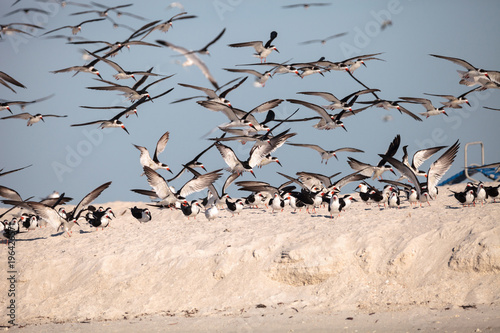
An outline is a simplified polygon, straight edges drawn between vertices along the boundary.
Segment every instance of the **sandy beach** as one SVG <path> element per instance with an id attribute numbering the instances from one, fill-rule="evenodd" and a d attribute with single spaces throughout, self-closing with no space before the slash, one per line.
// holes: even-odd
<path id="1" fill-rule="evenodd" d="M 486 204 L 462 208 L 449 190 L 461 191 L 465 184 L 440 187 L 438 199 L 415 209 L 403 200 L 399 210 L 355 201 L 349 210 L 331 219 L 326 207 L 322 207 L 312 214 L 287 208 L 282 212 L 273 213 L 264 207 L 246 208 L 237 216 L 224 209 L 214 221 L 208 221 L 203 214 L 189 220 L 178 210 L 151 208 L 153 221 L 140 224 L 130 213 L 130 206 L 146 207 L 148 203 L 134 202 L 94 203 L 114 210 L 115 218 L 106 229 L 98 231 L 82 220 L 69 238 L 49 227 L 18 234 L 15 243 L 15 297 L 6 297 L 9 286 L 8 273 L 5 269 L 0 284 L 4 296 L 1 300 L 2 313 L 15 298 L 15 326 L 7 329 L 16 332 L 96 331 L 103 332 L 215 331 L 220 332 L 324 331 L 397 332 L 437 331 L 446 332 L 492 332 L 500 330 L 500 228 L 498 222 L 500 203 L 489 200 Z M 1 316 L 1 325 L 9 326 L 7 313 Z M 2 258 L 7 258 L 8 247 L 1 246 Z"/>

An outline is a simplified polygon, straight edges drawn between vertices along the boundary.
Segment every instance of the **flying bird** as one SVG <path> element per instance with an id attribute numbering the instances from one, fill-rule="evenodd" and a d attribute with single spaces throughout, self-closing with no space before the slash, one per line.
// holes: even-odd
<path id="1" fill-rule="evenodd" d="M 253 47 L 257 53 L 253 55 L 261 59 L 260 60 L 265 62 L 267 57 L 273 50 L 279 53 L 278 49 L 273 45 L 271 44 L 278 34 L 275 30 L 270 33 L 270 38 L 265 44 L 261 41 L 257 41 L 245 42 L 229 44 L 228 46 L 233 47 Z"/>
<path id="2" fill-rule="evenodd" d="M 73 35 L 74 35 L 78 34 L 81 30 L 83 25 L 87 23 L 101 21 L 106 20 L 103 18 L 99 18 L 101 19 L 96 19 L 86 20 L 78 24 L 73 26 L 71 25 L 69 25 L 57 28 L 44 33 L 44 34 L 41 35 L 43 36 L 53 32 L 68 28 L 71 29 Z"/>
<path id="3" fill-rule="evenodd" d="M 166 47 L 168 47 L 177 52 L 185 56 L 186 60 L 182 65 L 184 67 L 194 65 L 198 67 L 206 78 L 210 81 L 213 86 L 217 89 L 219 88 L 218 84 L 216 80 L 209 70 L 206 64 L 195 54 L 183 47 L 177 46 L 173 44 L 163 40 L 156 40 L 157 43 Z"/>
<path id="4" fill-rule="evenodd" d="M 45 121 L 44 118 L 51 117 L 67 117 L 67 115 L 63 115 L 45 114 L 43 115 L 39 113 L 34 115 L 33 115 L 29 113 L 22 113 L 18 114 L 5 117 L 0 118 L 1 119 L 22 119 L 27 120 L 27 126 L 31 126 L 35 123 L 39 122 L 40 120 Z"/>

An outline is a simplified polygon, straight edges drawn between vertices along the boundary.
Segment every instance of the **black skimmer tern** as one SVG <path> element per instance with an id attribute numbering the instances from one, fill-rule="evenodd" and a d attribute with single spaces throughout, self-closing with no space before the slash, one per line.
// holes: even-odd
<path id="1" fill-rule="evenodd" d="M 172 77 L 172 74 L 159 79 L 149 84 L 142 88 L 139 88 L 144 82 L 148 76 L 144 76 L 131 87 L 126 86 L 117 84 L 109 81 L 103 80 L 98 81 L 106 83 L 111 85 L 107 86 L 99 86 L 87 87 L 87 89 L 109 91 L 121 91 L 127 98 L 133 102 L 142 98 L 143 97 L 148 97 L 151 101 L 151 98 L 148 91 L 147 91 L 149 87 L 162 81 Z"/>
<path id="2" fill-rule="evenodd" d="M 477 186 L 477 188 L 475 194 L 475 200 L 476 202 L 480 202 L 482 206 L 486 201 L 486 200 L 488 197 L 488 195 L 485 188 L 484 183 L 480 182 Z"/>
<path id="3" fill-rule="evenodd" d="M 163 40 L 156 40 L 157 43 L 164 46 L 169 48 L 185 56 L 186 60 L 182 65 L 184 67 L 194 65 L 198 67 L 206 78 L 208 79 L 213 86 L 218 90 L 219 86 L 216 80 L 209 70 L 207 66 L 196 54 L 190 51 L 183 47 L 177 46 L 173 44 Z"/>
<path id="4" fill-rule="evenodd" d="M 431 56 L 447 60 L 459 65 L 467 69 L 467 71 L 457 71 L 462 79 L 466 79 L 473 84 L 480 84 L 478 81 L 482 78 L 486 78 L 487 80 L 491 80 L 491 77 L 489 75 L 489 71 L 476 67 L 464 60 L 459 58 L 430 54 Z"/>
<path id="5" fill-rule="evenodd" d="M 412 158 L 411 165 L 408 158 L 407 145 L 406 145 L 402 147 L 404 154 L 402 160 L 403 163 L 409 167 L 415 174 L 417 176 L 427 177 L 427 173 L 418 169 L 423 163 L 433 155 L 445 147 L 446 146 L 440 146 L 429 148 L 419 150 L 415 152 Z"/>
<path id="6" fill-rule="evenodd" d="M 298 120 L 287 120 L 290 121 L 302 121 L 315 119 L 319 119 L 320 121 L 312 127 L 322 130 L 331 130 L 340 127 L 347 131 L 341 119 L 345 118 L 362 111 L 367 108 L 356 110 L 357 112 L 352 111 L 346 114 L 346 110 L 343 110 L 339 113 L 334 115 L 330 115 L 324 108 L 318 105 L 304 101 L 293 99 L 287 99 L 287 101 L 295 104 L 299 104 L 307 107 L 311 109 L 320 115 L 320 117 L 307 118 Z"/>
<path id="7" fill-rule="evenodd" d="M 288 60 L 286 62 L 280 63 L 270 62 L 262 63 L 240 64 L 235 65 L 238 66 L 270 66 L 272 67 L 270 71 L 272 72 L 272 75 L 277 74 L 295 73 L 295 74 L 299 75 L 298 67 L 297 69 L 294 64 L 287 64 Z"/>
<path id="8" fill-rule="evenodd" d="M 256 177 L 252 169 L 260 163 L 265 156 L 274 152 L 278 148 L 286 142 L 286 140 L 297 134 L 295 133 L 282 133 L 282 135 L 278 135 L 270 139 L 268 144 L 254 145 L 250 151 L 248 159 L 243 161 L 239 159 L 231 148 L 218 142 L 214 143 L 228 167 L 228 171 L 232 173 L 241 175 L 244 172 L 249 172 Z"/>
<path id="9" fill-rule="evenodd" d="M 159 161 L 158 154 L 163 152 L 169 139 L 169 131 L 166 131 L 160 138 L 157 142 L 154 154 L 152 159 L 149 152 L 144 146 L 133 145 L 141 152 L 140 157 L 140 163 L 143 167 L 147 166 L 154 170 L 164 169 L 172 173 L 169 166 Z"/>
<path id="10" fill-rule="evenodd" d="M 498 186 L 486 186 L 484 187 L 487 194 L 487 198 L 492 198 L 495 203 L 497 201 L 495 200 L 499 197 L 500 193 L 499 191 L 500 185 L 496 185 Z"/>
<path id="11" fill-rule="evenodd" d="M 91 8 L 91 6 L 87 4 L 72 1 L 60 0 L 36 0 L 37 2 L 50 3 L 57 3 L 63 8 L 69 5 L 86 8 Z"/>
<path id="12" fill-rule="evenodd" d="M 35 13 L 47 15 L 50 15 L 51 13 L 45 10 L 38 8 L 20 8 L 9 12 L 2 16 L 5 17 L 18 13 L 23 12 L 24 14 Z"/>
<path id="13" fill-rule="evenodd" d="M 242 79 L 236 84 L 218 94 L 217 91 L 209 88 L 202 87 L 181 83 L 177 83 L 181 86 L 199 90 L 204 92 L 207 96 L 207 101 L 211 101 L 221 103 L 226 105 L 231 106 L 230 101 L 226 99 L 227 94 L 228 94 L 232 91 L 240 86 L 244 82 L 245 82 L 248 76 Z M 192 97 L 186 98 L 172 102 L 175 103 L 198 97 L 199 96 Z"/>
<path id="14" fill-rule="evenodd" d="M 0 118 L 1 119 L 22 119 L 27 120 L 27 126 L 31 126 L 41 120 L 44 121 L 44 118 L 51 117 L 67 117 L 67 115 L 63 115 L 45 114 L 44 115 L 37 113 L 39 114 L 32 115 L 29 113 L 24 112 L 26 113 L 22 113 L 9 116 Z"/>
<path id="15" fill-rule="evenodd" d="M 220 39 L 225 32 L 226 30 L 226 28 L 224 28 L 217 36 L 203 47 L 199 49 L 187 52 L 190 53 L 195 53 L 207 55 L 210 55 L 210 53 L 208 50 L 208 48 Z"/>
<path id="16" fill-rule="evenodd" d="M 98 18 L 100 19 L 96 19 L 86 20 L 78 24 L 73 26 L 71 25 L 69 25 L 57 28 L 44 33 L 40 36 L 44 36 L 50 33 L 64 29 L 68 28 L 71 29 L 73 35 L 74 35 L 78 34 L 81 30 L 83 25 L 87 23 L 96 22 L 106 20 L 103 18 Z"/>
<path id="17" fill-rule="evenodd" d="M 251 69 L 242 69 L 222 68 L 225 70 L 231 72 L 241 73 L 245 73 L 250 74 L 255 76 L 254 86 L 259 87 L 259 86 L 264 87 L 266 83 L 269 78 L 272 78 L 272 75 L 271 70 L 261 73 L 255 70 Z"/>
<path id="18" fill-rule="evenodd" d="M 356 103 L 365 104 L 369 104 L 376 107 L 386 109 L 384 110 L 397 109 L 401 114 L 405 114 L 411 117 L 415 120 L 418 121 L 422 121 L 422 119 L 401 105 L 401 103 L 410 103 L 415 104 L 415 102 L 400 100 L 391 101 L 378 98 L 378 96 L 373 93 L 376 97 L 378 99 L 371 101 L 360 101 Z"/>
<path id="19" fill-rule="evenodd" d="M 475 88 L 455 97 L 454 95 L 445 95 L 435 94 L 425 93 L 423 94 L 427 95 L 446 98 L 449 101 L 440 103 L 444 105 L 444 107 L 451 108 L 462 108 L 461 104 L 466 104 L 470 106 L 471 106 L 466 96 L 467 95 L 472 92 L 479 89 L 479 87 Z"/>
<path id="20" fill-rule="evenodd" d="M 133 4 L 118 5 L 118 6 L 111 7 L 107 7 L 101 4 L 91 1 L 91 4 L 97 7 L 99 7 L 103 9 L 104 10 L 90 10 L 78 12 L 70 14 L 71 15 L 80 15 L 84 14 L 95 13 L 99 15 L 97 16 L 104 18 L 108 16 L 108 12 L 111 11 L 115 11 L 120 8 L 123 8 L 132 6 Z"/>
<path id="21" fill-rule="evenodd" d="M 13 78 L 13 77 L 2 71 L 0 71 L 0 83 L 9 89 L 13 92 L 16 93 L 16 91 L 12 88 L 8 85 L 10 84 L 14 84 L 13 85 L 23 88 L 26 88 L 23 84 Z"/>
<path id="22" fill-rule="evenodd" d="M 112 110 L 116 109 L 127 110 L 124 115 L 127 119 L 130 115 L 135 114 L 138 118 L 137 107 L 140 105 L 145 102 L 149 100 L 154 100 L 167 94 L 173 90 L 175 88 L 172 88 L 160 94 L 153 97 L 149 97 L 145 96 L 140 99 L 132 105 L 127 107 L 128 106 L 80 106 L 81 108 L 90 109 L 108 109 Z"/>
<path id="23" fill-rule="evenodd" d="M 388 202 L 388 207 L 393 208 L 400 208 L 401 201 L 400 200 L 398 191 L 391 191 L 387 200 Z"/>
<path id="24" fill-rule="evenodd" d="M 96 124 L 99 124 L 99 128 L 103 129 L 106 128 L 110 128 L 119 127 L 123 129 L 128 134 L 130 134 L 123 123 L 119 119 L 129 111 L 129 109 L 125 109 L 125 110 L 119 113 L 112 118 L 108 120 L 98 120 L 84 123 L 74 124 L 73 124 L 69 126 L 75 127 L 80 126 L 84 126 Z"/>
<path id="25" fill-rule="evenodd" d="M 240 198 L 239 198 L 234 201 L 230 201 L 227 197 L 226 200 L 226 204 L 228 208 L 228 210 L 232 212 L 233 216 L 236 214 L 240 214 L 244 207 L 244 200 Z"/>
<path id="26" fill-rule="evenodd" d="M 332 35 L 331 35 L 323 39 L 317 39 L 309 40 L 302 42 L 299 43 L 299 45 L 306 45 L 315 43 L 319 43 L 323 45 L 328 41 L 336 38 L 341 37 L 347 34 L 347 32 L 341 32 L 343 33 L 339 33 Z"/>
<path id="27" fill-rule="evenodd" d="M 93 53 L 86 51 L 90 54 L 97 59 L 98 59 L 109 65 L 118 72 L 114 75 L 113 76 L 116 80 L 132 78 L 135 80 L 135 75 L 150 76 L 159 76 L 159 74 L 152 73 L 147 71 L 126 71 L 119 65 L 117 63 L 105 58 L 99 56 L 94 53 Z"/>
<path id="28" fill-rule="evenodd" d="M 151 22 L 137 31 L 133 36 L 142 36 L 142 40 L 151 33 L 156 30 L 158 30 L 165 33 L 173 26 L 173 22 L 177 20 L 196 18 L 198 16 L 192 15 L 187 15 L 186 16 L 187 12 L 182 12 L 173 16 L 168 20 L 161 23 L 158 21 Z"/>
<path id="29" fill-rule="evenodd" d="M 275 46 L 271 44 L 278 34 L 275 30 L 270 33 L 270 38 L 265 44 L 261 41 L 256 41 L 237 43 L 230 44 L 227 46 L 234 47 L 253 47 L 257 53 L 253 55 L 261 59 L 260 60 L 265 62 L 267 57 L 273 50 L 279 53 L 279 52 Z"/>
<path id="30" fill-rule="evenodd" d="M 386 164 L 385 165 L 386 161 L 383 157 L 376 166 L 361 162 L 353 158 L 349 157 L 348 162 L 352 169 L 359 171 L 360 174 L 370 177 L 373 179 L 377 178 L 381 178 L 382 174 L 387 171 L 391 171 L 394 175 L 395 173 L 391 166 Z M 400 144 L 401 138 L 399 134 L 391 141 L 389 146 L 384 155 L 385 156 L 394 156 L 398 149 Z"/>
<path id="31" fill-rule="evenodd" d="M 39 99 L 38 99 L 30 101 L 3 101 L 5 100 L 0 101 L 0 111 L 7 110 L 12 114 L 12 110 L 10 108 L 11 105 L 18 105 L 23 109 L 24 109 L 26 105 L 35 103 L 43 101 L 48 99 L 54 96 L 53 94 Z"/>
<path id="32" fill-rule="evenodd" d="M 302 147 L 310 148 L 317 151 L 320 154 L 321 158 L 321 163 L 325 162 L 326 165 L 328 161 L 331 157 L 335 157 L 338 160 L 336 153 L 345 151 L 350 152 L 359 152 L 363 153 L 364 151 L 355 148 L 347 147 L 340 148 L 333 150 L 326 150 L 322 148 L 319 145 L 311 144 L 289 143 L 286 144 L 288 145 Z"/>
<path id="33" fill-rule="evenodd" d="M 471 190 L 466 190 L 462 192 L 458 192 L 452 191 L 450 190 L 455 198 L 456 199 L 465 207 L 465 205 L 469 206 L 474 203 L 475 195 L 474 197 L 474 192 L 471 188 Z"/>
<path id="34" fill-rule="evenodd" d="M 300 4 L 297 4 L 285 5 L 281 7 L 287 9 L 296 8 L 302 8 L 307 9 L 314 6 L 316 7 L 320 7 L 327 6 L 331 5 L 331 3 L 298 3 Z"/>
<path id="35" fill-rule="evenodd" d="M 399 97 L 402 99 L 407 101 L 419 103 L 425 107 L 427 111 L 426 112 L 418 113 L 421 115 L 426 117 L 427 118 L 431 116 L 433 116 L 441 114 L 448 116 L 449 115 L 445 112 L 444 107 L 436 108 L 429 99 L 422 98 L 408 97 Z"/>
<path id="36" fill-rule="evenodd" d="M 5 35 L 15 33 L 19 33 L 27 35 L 31 37 L 35 37 L 35 36 L 29 33 L 14 27 L 15 26 L 22 26 L 34 29 L 45 29 L 42 27 L 37 25 L 25 23 L 10 23 L 6 24 L 0 24 L 0 37 L 1 39 L 3 33 Z"/>
<path id="37" fill-rule="evenodd" d="M 136 206 L 132 207 L 134 208 L 130 208 L 131 213 L 133 217 L 137 219 L 138 221 L 142 223 L 149 222 L 152 218 L 152 216 L 150 210 L 147 208 L 139 208 Z"/>
<path id="38" fill-rule="evenodd" d="M 186 202 L 188 201 L 183 201 L 181 204 L 181 210 L 185 216 L 189 218 L 193 217 L 195 220 L 197 215 L 201 212 L 202 206 L 198 200 L 192 200 L 191 203 Z"/>
<path id="39" fill-rule="evenodd" d="M 323 108 L 331 110 L 338 109 L 342 109 L 348 111 L 353 111 L 352 107 L 358 96 L 368 93 L 372 93 L 376 91 L 381 91 L 378 89 L 367 89 L 363 90 L 360 90 L 350 94 L 341 99 L 339 99 L 332 94 L 327 92 L 318 92 L 310 91 L 298 92 L 298 94 L 311 95 L 318 96 L 323 98 L 331 103 L 331 104 L 323 106 Z"/>
<path id="40" fill-rule="evenodd" d="M 209 186 L 214 182 L 221 177 L 222 173 L 219 172 L 223 169 L 220 169 L 197 176 L 196 175 L 182 186 L 178 191 L 174 192 L 165 179 L 155 171 L 147 166 L 144 166 L 143 169 L 147 177 L 148 182 L 160 200 L 160 204 L 164 206 L 172 206 L 179 202 L 185 201 L 186 196 L 203 190 Z"/>

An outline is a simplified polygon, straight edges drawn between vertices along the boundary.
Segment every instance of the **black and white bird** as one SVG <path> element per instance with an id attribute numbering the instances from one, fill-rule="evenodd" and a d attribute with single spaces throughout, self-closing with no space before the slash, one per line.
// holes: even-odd
<path id="1" fill-rule="evenodd" d="M 467 190 L 460 192 L 450 191 L 454 194 L 453 195 L 465 208 L 465 205 L 469 206 L 472 204 L 474 204 L 475 195 L 474 194 L 474 190 L 470 189 L 470 190 L 465 189 Z"/>
<path id="2" fill-rule="evenodd" d="M 488 82 L 492 81 L 498 84 L 500 77 L 500 73 L 497 71 L 490 71 L 479 68 L 474 66 L 468 62 L 462 59 L 453 57 L 430 54 L 431 56 L 447 60 L 452 62 L 467 69 L 467 71 L 463 71 L 457 70 L 462 80 L 459 82 L 469 86 L 478 84 L 484 86 Z"/>
<path id="3" fill-rule="evenodd" d="M 143 223 L 151 221 L 152 217 L 150 210 L 147 208 L 139 208 L 136 206 L 132 207 L 134 208 L 130 208 L 131 213 L 133 217 L 137 219 L 139 222 Z"/>
<path id="4" fill-rule="evenodd" d="M 196 176 L 196 175 L 182 186 L 178 191 L 174 191 L 169 185 L 165 179 L 155 171 L 148 166 L 144 166 L 143 169 L 149 184 L 152 187 L 155 194 L 160 200 L 159 204 L 168 207 L 173 206 L 185 200 L 186 196 L 196 192 L 202 191 L 222 176 L 220 172 L 222 169 L 215 170 L 202 175 Z M 141 193 L 141 191 L 131 190 L 137 193 Z"/>
<path id="5" fill-rule="evenodd" d="M 431 96 L 442 97 L 448 100 L 448 101 L 440 103 L 444 105 L 444 107 L 451 108 L 462 108 L 461 104 L 466 104 L 469 106 L 471 106 L 466 96 L 467 95 L 472 92 L 478 90 L 479 86 L 458 96 L 450 95 L 443 95 L 437 94 L 423 93 Z"/>
<path id="6" fill-rule="evenodd" d="M 209 88 L 202 87 L 181 83 L 178 84 L 182 86 L 203 91 L 207 95 L 206 100 L 221 103 L 226 105 L 231 106 L 230 101 L 226 97 L 231 91 L 237 88 L 244 82 L 245 82 L 248 76 L 242 79 L 236 84 L 226 89 L 219 94 L 218 95 L 217 91 Z M 193 96 L 195 97 L 184 98 L 171 103 L 175 103 L 187 100 L 194 98 L 201 97 L 199 96 Z"/>
<path id="7" fill-rule="evenodd" d="M 96 19 L 86 20 L 76 25 L 69 25 L 57 28 L 44 33 L 44 34 L 41 35 L 43 36 L 53 32 L 68 28 L 71 29 L 73 35 L 74 35 L 78 34 L 81 30 L 82 29 L 82 25 L 87 23 L 101 21 L 105 20 L 105 18 L 98 18 L 100 19 Z"/>
<path id="8" fill-rule="evenodd" d="M 265 44 L 261 41 L 256 41 L 236 43 L 229 44 L 228 46 L 233 47 L 253 47 L 257 53 L 253 55 L 261 59 L 260 60 L 265 62 L 267 57 L 270 55 L 273 50 L 279 53 L 278 49 L 273 45 L 271 44 L 278 35 L 276 31 L 271 31 L 269 40 Z"/>
<path id="9" fill-rule="evenodd" d="M 363 153 L 364 151 L 361 150 L 356 148 L 346 147 L 340 148 L 333 150 L 326 150 L 322 148 L 319 145 L 311 144 L 289 143 L 286 144 L 288 145 L 302 147 L 310 148 L 317 151 L 320 154 L 321 158 L 321 162 L 322 164 L 324 160 L 326 165 L 331 157 L 335 157 L 338 161 L 338 158 L 336 154 L 338 152 L 359 152 Z"/>
<path id="10" fill-rule="evenodd" d="M 108 120 L 99 120 L 83 123 L 73 124 L 69 126 L 75 127 L 91 125 L 95 124 L 99 124 L 99 128 L 101 129 L 108 128 L 122 128 L 128 134 L 130 134 L 126 128 L 122 121 L 118 120 L 130 110 L 128 108 L 123 111 L 119 113 L 112 118 Z"/>
<path id="11" fill-rule="evenodd" d="M 26 112 L 22 113 L 4 117 L 0 118 L 1 119 L 22 119 L 27 120 L 27 126 L 31 126 L 41 120 L 45 122 L 44 118 L 51 117 L 67 117 L 67 115 L 63 115 L 45 114 L 43 115 L 39 113 L 34 115 Z"/>
<path id="12" fill-rule="evenodd" d="M 394 171 L 390 165 L 386 164 L 386 159 L 382 158 L 377 165 L 371 165 L 357 160 L 351 157 L 348 157 L 348 163 L 353 170 L 359 171 L 360 174 L 370 177 L 374 178 L 381 178 L 384 172 L 389 171 L 396 175 Z M 394 156 L 397 151 L 399 147 L 401 139 L 399 133 L 393 140 L 390 144 L 384 156 Z"/>
<path id="13" fill-rule="evenodd" d="M 182 63 L 183 67 L 194 65 L 199 68 L 205 77 L 216 89 L 220 88 L 215 78 L 211 73 L 207 65 L 199 58 L 197 54 L 183 47 L 175 45 L 171 43 L 164 40 L 156 40 L 157 43 L 161 45 L 169 48 L 176 52 L 180 53 L 182 55 L 186 58 L 186 61 Z"/>
<path id="14" fill-rule="evenodd" d="M 169 139 L 169 130 L 161 136 L 156 145 L 154 154 L 152 159 L 149 152 L 146 148 L 142 146 L 134 145 L 140 152 L 140 163 L 142 167 L 147 166 L 153 170 L 164 169 L 172 173 L 169 166 L 167 164 L 160 162 L 158 158 L 158 154 L 162 153 L 166 146 Z"/>
<path id="15" fill-rule="evenodd" d="M 448 115 L 444 109 L 444 107 L 436 108 L 429 99 L 412 97 L 399 97 L 402 99 L 406 101 L 408 101 L 418 103 L 424 106 L 427 111 L 419 113 L 421 115 L 426 117 L 427 118 L 431 116 L 435 116 L 441 114 L 448 116 Z"/>
<path id="16" fill-rule="evenodd" d="M 228 209 L 232 212 L 233 216 L 236 214 L 240 214 L 244 207 L 244 200 L 240 198 L 239 198 L 234 201 L 230 201 L 227 197 L 226 199 L 226 204 Z"/>
<path id="17" fill-rule="evenodd" d="M 181 204 L 181 210 L 185 216 L 189 218 L 193 217 L 195 220 L 197 215 L 201 212 L 202 206 L 198 200 L 192 200 L 191 203 L 186 202 L 188 201 L 183 201 Z"/>
<path id="18" fill-rule="evenodd" d="M 402 160 L 402 162 L 410 168 L 414 172 L 416 176 L 420 176 L 427 177 L 427 173 L 418 169 L 423 163 L 433 155 L 445 147 L 446 146 L 438 146 L 419 150 L 415 152 L 410 163 L 408 158 L 407 145 L 404 145 L 402 149 L 404 153 Z"/>

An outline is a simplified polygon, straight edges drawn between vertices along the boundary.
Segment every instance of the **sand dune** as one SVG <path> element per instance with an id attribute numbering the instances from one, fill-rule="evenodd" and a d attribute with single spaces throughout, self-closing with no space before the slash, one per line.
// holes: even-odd
<path id="1" fill-rule="evenodd" d="M 17 295 L 16 323 L 27 326 L 23 330 L 45 328 L 49 331 L 63 328 L 53 323 L 67 323 L 65 327 L 85 331 L 97 326 L 67 326 L 79 322 L 92 322 L 103 330 L 102 323 L 112 320 L 116 329 L 145 318 L 161 327 L 174 322 L 172 329 L 202 331 L 213 324 L 220 331 L 233 331 L 237 329 L 280 330 L 288 327 L 326 329 L 338 321 L 348 327 L 370 328 L 373 313 L 380 314 L 387 322 L 386 328 L 410 327 L 401 322 L 401 318 L 421 318 L 423 323 L 432 316 L 432 311 L 481 311 L 482 315 L 467 322 L 480 328 L 499 328 L 500 274 L 500 202 L 463 208 L 449 193 L 449 189 L 463 190 L 464 184 L 441 187 L 438 199 L 422 208 L 411 208 L 405 200 L 399 209 L 384 208 L 357 202 L 346 212 L 331 219 L 326 208 L 321 208 L 314 214 L 295 212 L 289 207 L 283 212 L 273 213 L 269 210 L 245 208 L 237 217 L 222 209 L 218 218 L 209 222 L 203 214 L 188 220 L 180 211 L 152 208 L 153 221 L 141 224 L 131 216 L 128 208 L 135 206 L 145 207 L 147 203 L 129 202 L 112 202 L 101 205 L 112 207 L 116 217 L 103 232 L 83 223 L 80 230 L 76 226 L 71 237 L 65 237 L 49 227 L 18 234 L 16 245 Z M 283 316 L 301 321 L 287 327 Z M 8 290 L 7 281 L 3 276 L 0 290 Z M 347 314 L 366 321 L 346 321 Z M 1 306 L 4 310 L 10 299 L 2 297 Z M 2 246 L 2 256 L 6 257 L 7 248 Z"/>

